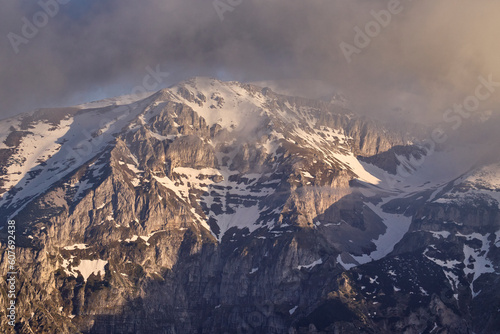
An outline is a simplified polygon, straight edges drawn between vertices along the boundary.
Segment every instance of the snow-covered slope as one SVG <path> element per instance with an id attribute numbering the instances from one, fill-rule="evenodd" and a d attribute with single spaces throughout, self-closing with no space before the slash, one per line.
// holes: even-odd
<path id="1" fill-rule="evenodd" d="M 1 193 L 0 206 L 6 209 L 15 207 L 17 211 L 32 199 L 46 190 L 53 184 L 101 152 L 114 141 L 116 135 L 125 131 L 134 132 L 140 127 L 145 127 L 153 137 L 159 140 L 171 140 L 180 136 L 172 133 L 159 134 L 148 122 L 162 113 L 166 104 L 174 102 L 192 108 L 199 117 L 203 118 L 207 127 L 223 129 L 227 134 L 217 139 L 206 138 L 211 146 L 234 144 L 226 168 L 220 167 L 226 178 L 235 173 L 229 167 L 241 144 L 254 145 L 272 159 L 279 157 L 278 150 L 286 145 L 297 145 L 324 162 L 331 168 L 340 168 L 365 181 L 376 183 L 380 181 L 365 171 L 352 152 L 352 138 L 346 135 L 342 127 L 333 128 L 319 125 L 321 113 L 320 109 L 294 103 L 292 99 L 278 99 L 273 92 L 249 85 L 232 82 L 224 82 L 207 78 L 196 78 L 137 101 L 137 97 L 128 96 L 89 103 L 58 113 L 59 119 L 51 120 L 45 116 L 55 111 L 51 110 L 39 111 L 1 122 L 0 126 L 5 130 L 2 142 L 5 152 L 2 165 L 6 170 L 2 177 L 4 189 L 11 191 Z M 234 213 L 219 217 L 226 229 L 233 225 L 232 221 L 243 214 Z M 11 146 L 4 145 L 10 130 L 19 133 L 20 141 Z M 252 221 L 260 211 L 253 208 L 254 216 L 248 216 Z M 351 113 L 340 116 L 347 120 L 351 118 Z M 269 176 L 261 174 L 252 176 L 256 179 Z M 247 213 L 249 209 L 244 207 L 242 212 Z M 269 192 L 263 191 L 261 197 Z M 244 195 L 241 188 L 239 195 Z M 242 221 L 242 226 L 249 225 Z"/>
<path id="2" fill-rule="evenodd" d="M 57 315 L 65 327 L 60 332 L 117 327 L 133 317 L 127 310 L 137 311 L 148 320 L 140 330 L 190 332 L 193 328 L 238 331 L 223 319 L 244 318 L 273 295 L 269 317 L 281 332 L 292 332 L 301 327 L 341 331 L 355 323 L 354 334 L 362 328 L 380 328 L 379 332 L 397 333 L 408 325 L 417 332 L 455 331 L 460 316 L 478 319 L 467 310 L 486 299 L 488 307 L 495 306 L 500 242 L 499 198 L 500 164 L 480 164 L 480 148 L 447 148 L 432 152 L 419 144 L 418 135 L 402 127 L 394 128 L 347 111 L 340 103 L 280 95 L 265 87 L 196 77 L 145 97 L 127 96 L 61 109 L 44 109 L 0 122 L 0 214 L 19 222 L 18 239 L 23 250 L 20 264 L 23 277 L 33 277 L 33 284 L 44 287 L 44 293 L 34 292 L 31 284 L 24 284 L 22 293 L 31 328 L 43 331 L 49 318 Z M 103 301 L 117 308 L 102 310 Z M 149 309 L 161 310 L 151 316 Z M 264 324 L 255 331 L 265 332 Z"/>
<path id="3" fill-rule="evenodd" d="M 459 205 L 467 203 L 478 203 L 485 201 L 493 205 L 497 205 L 500 210 L 500 163 L 495 163 L 474 170 L 459 179 L 454 183 L 454 187 L 447 193 L 437 199 L 436 202 L 441 203 L 447 203 Z"/>
<path id="4" fill-rule="evenodd" d="M 41 110 L 1 122 L 8 124 L 13 131 L 4 135 L 4 146 L 8 136 L 17 132 L 21 138 L 18 143 L 13 144 L 3 149 L 3 158 L 0 164 L 4 169 L 2 177 L 4 191 L 0 195 L 0 207 L 20 209 L 30 200 L 41 194 L 52 185 L 99 153 L 114 140 L 114 135 L 120 132 L 122 128 L 138 115 L 141 109 L 141 103 L 135 103 L 128 105 L 110 105 L 96 109 L 80 109 L 74 108 L 62 113 L 58 119 L 53 120 L 47 119 L 46 115 L 56 112 L 56 110 Z"/>
<path id="5" fill-rule="evenodd" d="M 138 96 L 126 96 L 85 104 L 58 113 L 59 119 L 51 120 L 46 117 L 51 111 L 40 111 L 0 122 L 0 126 L 5 130 L 3 142 L 4 157 L 2 164 L 6 171 L 2 178 L 5 191 L 1 194 L 0 207 L 12 215 L 60 180 L 113 145 L 116 137 L 125 138 L 144 130 L 150 140 L 171 144 L 190 135 L 197 135 L 214 152 L 217 162 L 215 166 L 191 167 L 180 162 L 168 172 L 153 173 L 154 179 L 191 207 L 193 218 L 220 239 L 232 227 L 253 231 L 262 225 L 271 228 L 283 220 L 282 211 L 288 206 L 286 199 L 279 199 L 278 193 L 290 183 L 305 189 L 324 186 L 324 175 L 343 173 L 350 179 L 357 179 L 364 184 L 364 196 L 382 196 L 386 199 L 370 208 L 382 218 L 386 231 L 372 240 L 376 250 L 359 258 L 360 263 L 385 256 L 407 231 L 409 216 L 393 217 L 382 209 L 383 204 L 395 199 L 404 199 L 432 190 L 431 200 L 453 179 L 465 173 L 471 167 L 466 163 L 453 165 L 456 171 L 451 171 L 448 162 L 450 157 L 456 160 L 457 152 L 439 153 L 428 156 L 412 157 L 398 156 L 397 175 L 393 176 L 375 166 L 358 160 L 355 133 L 349 126 L 356 121 L 353 114 L 341 108 L 298 98 L 288 98 L 253 85 L 220 81 L 208 78 L 195 78 L 138 100 Z M 490 167 L 462 181 L 468 184 L 492 184 L 495 172 Z M 131 153 L 135 164 L 129 164 L 137 176 L 133 182 L 136 187 L 148 168 Z M 79 185 L 75 200 L 94 184 L 86 180 Z M 19 134 L 19 142 L 6 146 L 6 138 L 14 132 Z M 296 173 L 298 178 L 293 180 L 281 170 L 287 163 L 292 174 Z M 481 189 L 494 198 L 498 193 L 491 189 Z M 243 162 L 253 156 L 253 163 Z M 329 108 L 334 108 L 336 114 L 330 114 Z M 442 202 L 450 199 L 441 197 L 438 201 Z"/>

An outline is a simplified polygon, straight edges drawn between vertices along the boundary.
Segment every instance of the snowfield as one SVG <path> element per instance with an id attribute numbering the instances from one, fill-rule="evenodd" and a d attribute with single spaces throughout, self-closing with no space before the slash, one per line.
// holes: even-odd
<path id="1" fill-rule="evenodd" d="M 361 162 L 352 151 L 352 140 L 343 129 L 318 126 L 320 119 L 313 108 L 298 107 L 290 102 L 278 104 L 263 90 L 248 85 L 205 78 L 196 78 L 157 93 L 140 96 L 125 96 L 75 106 L 76 111 L 62 118 L 57 125 L 41 120 L 32 122 L 13 155 L 8 158 L 3 188 L 13 191 L 0 193 L 0 208 L 8 210 L 11 217 L 21 210 L 32 200 L 79 167 L 103 153 L 120 133 L 134 133 L 142 128 L 156 141 L 174 141 L 181 135 L 175 134 L 162 135 L 152 130 L 150 121 L 161 114 L 166 103 L 174 101 L 189 106 L 212 127 L 216 124 L 227 131 L 227 142 L 206 140 L 207 144 L 219 150 L 225 144 L 228 151 L 224 154 L 217 152 L 217 161 L 228 160 L 214 168 L 191 168 L 180 166 L 174 168 L 171 175 L 151 175 L 166 189 L 168 194 L 189 205 L 193 219 L 215 236 L 220 242 L 227 231 L 233 228 L 253 232 L 260 228 L 271 230 L 277 225 L 282 206 L 269 210 L 265 202 L 283 182 L 277 172 L 284 145 L 293 145 L 315 159 L 299 169 L 304 188 L 312 187 L 325 170 L 315 170 L 309 167 L 320 160 L 327 169 L 345 171 L 364 186 L 359 191 L 367 198 L 381 196 L 383 201 L 366 203 L 367 207 L 381 218 L 386 231 L 371 240 L 376 249 L 360 256 L 349 254 L 338 255 L 337 261 L 346 268 L 380 259 L 390 253 L 407 232 L 413 217 L 409 215 L 384 212 L 383 205 L 395 199 L 408 199 L 417 194 L 431 192 L 429 199 L 421 196 L 416 199 L 444 204 L 457 203 L 485 196 L 494 205 L 500 205 L 500 164 L 492 164 L 476 170 L 472 169 L 472 162 L 477 154 L 473 147 L 434 153 L 419 159 L 396 156 L 400 164 L 398 175 L 391 175 L 376 166 Z M 244 141 L 263 150 L 274 163 L 273 170 L 261 173 L 241 172 L 231 167 Z M 89 166 L 88 175 L 72 186 L 75 190 L 73 201 L 77 201 L 83 194 L 94 186 L 93 180 L 101 177 L 103 165 L 95 162 Z M 139 168 L 136 157 L 131 157 L 134 163 L 118 162 L 134 175 L 130 181 L 134 187 L 141 187 L 146 171 Z M 85 276 L 104 270 L 102 262 L 82 263 L 78 270 Z M 4 135 L 13 127 L 18 131 L 22 120 L 18 117 L 0 121 L 0 132 Z M 453 191 L 444 195 L 440 194 L 451 182 L 467 191 Z M 446 231 L 433 231 L 434 238 L 447 239 L 450 234 Z M 147 243 L 151 236 L 135 236 L 124 241 L 133 242 L 141 238 Z M 64 248 L 68 250 L 86 249 L 87 245 L 78 244 Z M 479 262 L 484 260 L 472 250 L 466 249 L 467 253 Z M 208 221 L 217 223 L 219 231 L 213 231 Z M 309 268 L 322 263 L 313 263 L 300 268 Z M 0 148 L 7 149 L 4 136 Z M 484 272 L 488 272 L 487 266 L 480 266 Z M 346 120 L 353 114 L 345 113 Z M 271 231 L 279 235 L 284 231 Z M 458 162 L 451 166 L 449 160 Z"/>

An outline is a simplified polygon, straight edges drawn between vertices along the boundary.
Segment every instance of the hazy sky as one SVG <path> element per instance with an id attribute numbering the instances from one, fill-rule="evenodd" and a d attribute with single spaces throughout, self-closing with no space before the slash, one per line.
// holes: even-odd
<path id="1" fill-rule="evenodd" d="M 499 31 L 500 0 L 400 0 L 329 0 L 127 0 L 60 0 L 24 1 L 3 1 L 0 13 L 0 114 L 2 118 L 39 107 L 73 104 L 108 96 L 127 94 L 148 74 L 147 68 L 169 72 L 170 76 L 161 80 L 158 89 L 192 76 L 200 75 L 245 81 L 258 81 L 292 79 L 299 89 L 302 79 L 323 81 L 325 85 L 345 94 L 350 98 L 356 111 L 375 116 L 408 117 L 418 121 L 440 120 L 446 109 L 474 94 L 479 75 L 500 82 Z M 500 95 L 500 88 L 479 105 L 479 111 L 490 108 L 496 113 Z M 355 43 L 356 29 L 370 29 L 369 43 Z M 348 62 L 340 46 L 343 42 L 357 48 Z M 50 9 L 57 3 L 59 8 L 52 16 L 46 15 L 40 3 L 51 4 Z M 387 13 L 390 8 L 395 13 L 379 17 L 382 23 L 375 24 L 373 11 Z M 28 28 L 32 24 L 38 24 L 37 32 Z"/>

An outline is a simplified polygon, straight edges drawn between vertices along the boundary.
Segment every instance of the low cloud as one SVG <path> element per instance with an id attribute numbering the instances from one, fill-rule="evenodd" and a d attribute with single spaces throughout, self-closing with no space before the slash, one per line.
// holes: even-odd
<path id="1" fill-rule="evenodd" d="M 388 9 L 395 0 L 382 1 L 300 0 L 220 0 L 228 6 L 221 14 L 212 1 L 198 0 L 95 0 L 86 2 L 59 0 L 60 9 L 27 43 L 19 44 L 17 54 L 7 34 L 14 33 L 22 37 L 23 17 L 32 22 L 34 14 L 43 10 L 40 4 L 29 1 L 6 2 L 2 7 L 0 18 L 1 45 L 0 50 L 1 75 L 0 110 L 2 118 L 39 107 L 70 104 L 97 98 L 130 93 L 134 86 L 140 85 L 148 67 L 160 66 L 171 74 L 165 85 L 196 75 L 212 76 L 232 80 L 285 82 L 282 89 L 297 92 L 304 86 L 304 94 L 319 95 L 308 83 L 315 82 L 319 90 L 340 91 L 349 97 L 355 111 L 376 117 L 406 119 L 424 123 L 440 121 L 445 110 L 474 92 L 480 75 L 500 81 L 500 60 L 496 32 L 500 30 L 500 22 L 496 17 L 500 9 L 500 3 L 494 0 L 401 1 L 399 5 L 402 10 L 391 16 L 390 23 L 371 34 L 369 45 L 363 48 L 348 62 L 340 44 L 344 42 L 355 46 L 356 27 L 365 32 L 367 24 L 376 20 L 374 14 Z M 480 106 L 497 114 L 500 90 Z"/>

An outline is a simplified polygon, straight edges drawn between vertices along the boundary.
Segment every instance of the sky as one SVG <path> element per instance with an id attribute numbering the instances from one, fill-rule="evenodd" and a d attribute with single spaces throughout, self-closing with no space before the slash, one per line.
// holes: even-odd
<path id="1" fill-rule="evenodd" d="M 282 84 L 281 90 L 313 97 L 338 92 L 348 96 L 354 111 L 376 118 L 401 119 L 423 123 L 443 122 L 443 117 L 448 117 L 447 126 L 458 125 L 457 114 L 447 110 L 473 96 L 482 79 L 500 83 L 500 46 L 498 42 L 500 2 L 495 0 L 214 0 L 46 0 L 36 1 L 4 1 L 0 15 L 0 119 L 41 107 L 64 106 L 131 93 L 141 85 L 156 90 L 194 76 L 210 76 L 225 80 Z M 500 86 L 490 85 L 493 91 L 473 111 L 480 119 L 487 109 L 496 118 L 500 101 Z M 144 81 L 151 71 L 159 73 L 154 81 Z"/>

